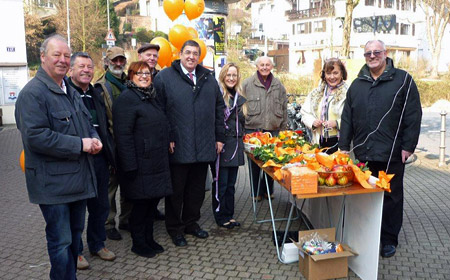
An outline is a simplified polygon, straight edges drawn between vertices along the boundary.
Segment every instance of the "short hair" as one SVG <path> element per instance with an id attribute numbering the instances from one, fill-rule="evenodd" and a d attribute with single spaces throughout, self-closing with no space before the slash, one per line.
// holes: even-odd
<path id="1" fill-rule="evenodd" d="M 325 81 L 325 73 L 333 70 L 334 69 L 334 65 L 336 65 L 339 67 L 342 74 L 343 81 L 347 79 L 347 72 L 345 67 L 341 60 L 337 58 L 331 58 L 326 60 L 325 60 L 321 73 L 321 77 L 322 81 Z"/>
<path id="2" fill-rule="evenodd" d="M 267 56 L 261 56 L 256 59 L 255 64 L 258 65 L 262 59 L 268 59 L 273 67 L 274 65 L 274 64 L 271 58 Z"/>
<path id="3" fill-rule="evenodd" d="M 372 43 L 377 42 L 381 44 L 384 51 L 386 51 L 386 47 L 384 42 L 380 40 L 376 39 L 378 40 L 370 40 L 365 44 L 364 49 L 366 49 L 367 45 L 371 44 Z"/>
<path id="4" fill-rule="evenodd" d="M 48 50 L 48 45 L 49 41 L 54 40 L 61 41 L 68 45 L 67 41 L 62 35 L 58 34 L 54 34 L 45 39 L 40 48 L 40 52 L 42 55 L 42 53 L 46 54 Z M 70 50 L 70 47 L 69 48 Z"/>
<path id="5" fill-rule="evenodd" d="M 185 47 L 187 46 L 191 46 L 196 47 L 199 49 L 199 55 L 201 55 L 201 50 L 200 46 L 196 41 L 192 40 L 189 40 L 187 41 L 183 44 L 181 50 L 180 49 L 181 54 L 183 52 Z"/>
<path id="6" fill-rule="evenodd" d="M 75 62 L 75 60 L 79 57 L 87 58 L 91 60 L 93 63 L 93 60 L 87 52 L 77 52 L 73 54 L 72 55 L 70 61 L 70 67 L 72 68 L 74 66 Z"/>
<path id="7" fill-rule="evenodd" d="M 127 78 L 128 80 L 132 80 L 136 74 L 140 69 L 146 68 L 150 71 L 151 70 L 150 67 L 147 62 L 141 61 L 137 61 L 131 63 L 128 69 L 128 74 Z M 151 75 L 150 77 L 152 78 Z"/>

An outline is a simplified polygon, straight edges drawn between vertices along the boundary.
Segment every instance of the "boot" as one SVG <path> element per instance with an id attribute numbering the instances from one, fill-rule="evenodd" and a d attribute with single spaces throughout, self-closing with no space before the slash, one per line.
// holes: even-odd
<path id="1" fill-rule="evenodd" d="M 145 240 L 147 245 L 157 254 L 164 252 L 164 248 L 154 240 L 153 231 L 153 220 L 146 225 Z"/>
<path id="2" fill-rule="evenodd" d="M 132 240 L 133 245 L 132 246 L 131 251 L 136 254 L 143 257 L 150 258 L 157 256 L 155 252 L 151 247 L 146 244 L 145 229 L 145 225 L 134 225 L 130 227 L 130 229 Z"/>

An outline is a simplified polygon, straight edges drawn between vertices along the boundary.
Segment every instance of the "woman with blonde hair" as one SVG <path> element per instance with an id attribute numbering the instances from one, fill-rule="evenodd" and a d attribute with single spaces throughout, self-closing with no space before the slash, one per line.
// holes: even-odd
<path id="1" fill-rule="evenodd" d="M 243 141 L 245 120 L 246 108 L 246 98 L 242 95 L 241 84 L 241 78 L 238 65 L 231 63 L 227 63 L 222 69 L 219 75 L 219 83 L 226 106 L 224 114 L 224 121 L 226 130 L 225 133 L 226 138 L 223 151 L 218 157 L 214 170 L 213 175 L 215 179 L 215 183 L 212 189 L 212 203 L 213 211 L 216 222 L 219 226 L 231 229 L 241 224 L 233 218 L 234 215 L 235 187 L 239 166 L 244 165 L 244 148 Z"/>

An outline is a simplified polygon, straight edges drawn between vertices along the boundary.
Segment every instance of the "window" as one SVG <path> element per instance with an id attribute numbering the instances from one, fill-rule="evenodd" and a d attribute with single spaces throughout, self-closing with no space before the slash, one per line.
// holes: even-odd
<path id="1" fill-rule="evenodd" d="M 393 8 L 394 6 L 394 0 L 384 0 L 384 8 Z"/>
<path id="2" fill-rule="evenodd" d="M 51 0 L 35 0 L 35 2 L 39 7 L 48 8 L 53 8 L 54 6 L 53 1 Z"/>
<path id="3" fill-rule="evenodd" d="M 365 6 L 375 6 L 375 0 L 365 0 Z"/>
<path id="4" fill-rule="evenodd" d="M 401 24 L 400 27 L 400 35 L 409 35 L 409 31 L 410 25 L 408 24 Z"/>
<path id="5" fill-rule="evenodd" d="M 158 0 L 158 5 L 159 7 L 163 6 L 163 0 Z"/>
<path id="6" fill-rule="evenodd" d="M 320 8 L 321 5 L 321 1 L 319 0 L 310 0 L 310 9 L 316 8 Z"/>
<path id="7" fill-rule="evenodd" d="M 295 24 L 292 24 L 292 35 L 293 35 L 297 34 L 295 32 Z M 295 43 L 294 44 L 295 46 Z"/>
<path id="8" fill-rule="evenodd" d="M 401 10 L 411 10 L 411 1 L 409 0 L 401 0 Z"/>
<path id="9" fill-rule="evenodd" d="M 297 26 L 298 35 L 299 34 L 305 34 L 306 32 L 306 24 L 304 23 L 299 23 Z"/>
<path id="10" fill-rule="evenodd" d="M 263 23 L 260 23 L 259 26 L 258 31 L 259 31 L 263 32 L 264 30 Z"/>
<path id="11" fill-rule="evenodd" d="M 325 32 L 326 30 L 326 21 L 324 20 L 320 21 L 315 21 L 313 27 L 314 32 Z"/>

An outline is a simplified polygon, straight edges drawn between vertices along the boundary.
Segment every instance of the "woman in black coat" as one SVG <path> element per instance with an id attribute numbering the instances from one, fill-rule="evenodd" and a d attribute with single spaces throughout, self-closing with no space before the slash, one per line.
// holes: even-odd
<path id="1" fill-rule="evenodd" d="M 213 184 L 212 193 L 212 203 L 213 211 L 216 222 L 219 226 L 230 229 L 241 224 L 233 218 L 234 215 L 235 187 L 239 166 L 244 165 L 244 147 L 243 142 L 245 119 L 246 110 L 245 97 L 241 94 L 240 83 L 240 75 L 238 66 L 232 63 L 228 63 L 222 69 L 219 75 L 219 84 L 221 88 L 226 106 L 224 124 L 225 122 L 225 138 L 224 149 L 220 155 L 218 172 L 217 170 L 212 176 L 217 179 L 217 183 Z"/>
<path id="2" fill-rule="evenodd" d="M 157 204 L 160 198 L 172 194 L 169 166 L 169 152 L 168 120 L 156 100 L 152 84 L 151 70 L 146 62 L 133 62 L 128 69 L 128 76 L 127 87 L 114 102 L 113 111 L 113 123 L 115 139 L 118 153 L 118 163 L 119 179 L 122 195 L 133 203 L 133 208 L 129 218 L 130 230 L 133 243 L 131 251 L 143 257 L 152 257 L 164 251 L 163 247 L 154 241 L 153 234 L 153 222 L 157 209 Z"/>

